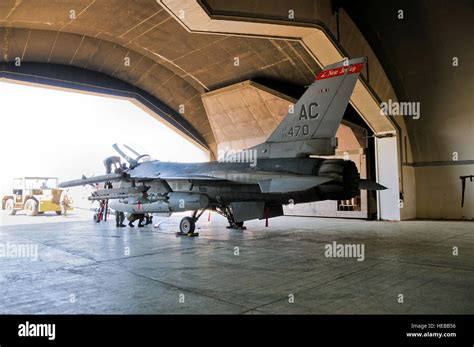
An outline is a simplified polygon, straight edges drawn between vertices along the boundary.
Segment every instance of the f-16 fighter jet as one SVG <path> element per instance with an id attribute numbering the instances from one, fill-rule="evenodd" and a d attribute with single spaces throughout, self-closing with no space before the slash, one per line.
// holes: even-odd
<path id="1" fill-rule="evenodd" d="M 358 195 L 360 189 L 377 190 L 386 188 L 376 183 L 361 179 L 355 163 L 349 160 L 319 158 L 314 156 L 333 156 L 337 145 L 336 133 L 363 66 L 367 58 L 356 58 L 327 66 L 318 74 L 313 82 L 275 130 L 265 142 L 242 151 L 252 154 L 252 161 L 230 160 L 196 163 L 176 163 L 151 160 L 147 155 L 141 155 L 130 147 L 113 146 L 130 166 L 113 173 L 61 183 L 60 188 L 90 184 L 112 182 L 114 187 L 97 191 L 88 199 L 95 200 L 111 200 L 108 206 L 117 211 L 133 214 L 170 214 L 174 212 L 192 211 L 191 216 L 184 217 L 180 223 L 180 233 L 192 234 L 199 217 L 207 210 L 214 210 L 226 217 L 230 228 L 242 228 L 246 220 L 270 218 L 283 215 L 283 205 L 313 202 L 324 200 L 348 200 Z"/>

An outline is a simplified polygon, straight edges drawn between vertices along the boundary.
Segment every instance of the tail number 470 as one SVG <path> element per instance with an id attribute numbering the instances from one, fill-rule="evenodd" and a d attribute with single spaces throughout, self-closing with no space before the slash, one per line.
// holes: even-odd
<path id="1" fill-rule="evenodd" d="M 302 137 L 308 136 L 310 133 L 310 129 L 309 125 L 301 125 L 303 126 L 298 125 L 294 125 L 286 129 L 285 133 L 284 131 L 284 136 L 293 138 L 301 136 Z"/>

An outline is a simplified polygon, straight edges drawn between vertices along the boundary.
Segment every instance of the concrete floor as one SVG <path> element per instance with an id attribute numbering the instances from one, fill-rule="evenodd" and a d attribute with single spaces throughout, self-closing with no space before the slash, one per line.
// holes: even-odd
<path id="1" fill-rule="evenodd" d="M 66 217 L 35 217 L 32 224 L 22 224 L 26 217 L 19 216 L 4 218 L 0 230 L 0 244 L 38 244 L 39 257 L 36 262 L 26 258 L 0 258 L 0 313 L 130 313 L 251 313 L 474 313 L 474 224 L 470 222 L 411 221 L 396 223 L 353 220 L 283 217 L 270 220 L 270 227 L 265 229 L 263 221 L 248 222 L 246 231 L 227 231 L 223 218 L 213 214 L 209 224 L 206 213 L 199 225 L 200 236 L 195 238 L 174 236 L 180 216 L 175 216 L 160 230 L 152 227 L 115 229 L 113 222 L 97 224 L 76 216 Z M 365 245 L 365 261 L 359 261 L 353 258 L 325 258 L 324 246 L 334 241 L 341 243 L 357 243 Z M 459 256 L 452 256 L 453 245 L 459 247 Z M 403 294 L 404 303 L 398 303 L 398 294 Z M 294 295 L 294 303 L 287 302 L 290 294 Z M 239 256 L 234 255 L 235 247 L 239 247 Z M 127 246 L 131 255 L 125 255 Z"/>

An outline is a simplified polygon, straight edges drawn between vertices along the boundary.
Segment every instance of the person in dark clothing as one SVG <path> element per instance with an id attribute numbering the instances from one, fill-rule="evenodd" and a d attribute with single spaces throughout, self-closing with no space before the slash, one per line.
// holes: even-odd
<path id="1" fill-rule="evenodd" d="M 139 220 L 138 227 L 144 227 L 144 226 L 143 222 L 145 218 L 145 214 L 141 213 L 140 214 L 134 213 L 136 214 L 131 214 L 128 216 L 129 224 L 128 222 L 129 227 L 134 227 L 133 223 L 137 220 Z"/>
<path id="2" fill-rule="evenodd" d="M 126 227 L 125 223 L 124 225 L 123 223 L 125 219 L 125 215 L 124 213 L 119 211 L 115 211 L 116 227 Z"/>

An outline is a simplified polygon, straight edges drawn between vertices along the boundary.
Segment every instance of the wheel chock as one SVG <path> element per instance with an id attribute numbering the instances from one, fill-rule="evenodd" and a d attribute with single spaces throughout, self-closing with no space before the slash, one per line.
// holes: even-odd
<path id="1" fill-rule="evenodd" d="M 176 236 L 182 236 L 195 237 L 199 236 L 199 233 L 195 232 L 191 233 L 177 232 L 176 231 Z"/>

